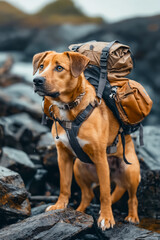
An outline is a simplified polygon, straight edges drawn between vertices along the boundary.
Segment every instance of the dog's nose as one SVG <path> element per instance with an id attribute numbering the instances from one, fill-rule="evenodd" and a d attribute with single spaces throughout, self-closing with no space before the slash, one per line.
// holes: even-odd
<path id="1" fill-rule="evenodd" d="M 45 78 L 43 77 L 35 77 L 33 80 L 34 85 L 37 86 L 42 86 L 44 84 L 45 80 Z"/>

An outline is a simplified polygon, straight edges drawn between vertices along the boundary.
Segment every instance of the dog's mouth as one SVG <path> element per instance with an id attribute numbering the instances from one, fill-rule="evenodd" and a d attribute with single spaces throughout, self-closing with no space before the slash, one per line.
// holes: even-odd
<path id="1" fill-rule="evenodd" d="M 47 96 L 49 96 L 55 98 L 56 98 L 61 94 L 58 92 L 50 92 L 43 90 L 45 89 L 38 88 L 34 88 L 34 92 L 38 94 L 40 96 L 44 96 L 42 97 Z"/>

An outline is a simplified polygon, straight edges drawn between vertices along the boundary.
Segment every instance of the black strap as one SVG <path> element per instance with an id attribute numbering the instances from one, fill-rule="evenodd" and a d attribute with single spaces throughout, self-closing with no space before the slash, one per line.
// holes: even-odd
<path id="1" fill-rule="evenodd" d="M 76 118 L 73 122 L 72 125 L 71 129 L 66 129 L 66 134 L 67 132 L 68 139 L 72 148 L 76 155 L 82 162 L 87 163 L 93 163 L 88 155 L 84 152 L 79 143 L 77 137 L 79 130 L 80 127 L 85 120 L 90 116 L 94 109 L 97 105 L 96 103 L 94 104 L 89 104 L 84 111 L 81 112 Z"/>
<path id="2" fill-rule="evenodd" d="M 111 86 L 107 78 L 107 62 L 109 54 L 109 51 L 112 46 L 115 42 L 117 42 L 116 40 L 111 42 L 104 48 L 103 49 L 101 54 L 100 63 L 100 75 L 98 89 L 97 93 L 97 97 L 101 99 L 103 94 L 104 89 L 107 85 L 108 90 L 110 90 Z"/>
<path id="3" fill-rule="evenodd" d="M 125 156 L 125 135 L 123 130 L 121 127 L 120 135 L 121 133 L 121 138 L 123 149 L 123 159 L 125 163 L 130 165 L 131 163 L 127 161 L 126 157 Z"/>
<path id="4" fill-rule="evenodd" d="M 70 145 L 78 158 L 83 162 L 86 163 L 93 163 L 89 157 L 83 150 L 80 145 L 77 139 L 78 132 L 81 125 L 91 114 L 96 106 L 98 106 L 96 100 L 93 105 L 90 103 L 76 118 L 73 122 L 71 121 L 62 121 L 59 119 L 54 117 L 54 114 L 52 117 L 54 120 L 59 122 L 59 123 L 63 128 L 66 132 Z"/>

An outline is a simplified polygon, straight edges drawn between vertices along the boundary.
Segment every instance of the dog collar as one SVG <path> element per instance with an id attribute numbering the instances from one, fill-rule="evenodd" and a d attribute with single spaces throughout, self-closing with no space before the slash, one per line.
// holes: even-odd
<path id="1" fill-rule="evenodd" d="M 73 101 L 69 103 L 61 103 L 61 105 L 57 107 L 60 109 L 66 110 L 70 110 L 77 106 L 78 106 L 81 101 L 81 100 L 85 94 L 85 93 L 86 92 L 82 93 Z"/>

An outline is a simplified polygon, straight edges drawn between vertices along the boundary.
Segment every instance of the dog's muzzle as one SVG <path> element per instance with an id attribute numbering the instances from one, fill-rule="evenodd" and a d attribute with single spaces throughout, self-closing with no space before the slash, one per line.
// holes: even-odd
<path id="1" fill-rule="evenodd" d="M 49 96 L 55 98 L 56 98 L 61 94 L 58 92 L 48 92 L 46 88 L 45 87 L 45 80 L 47 80 L 43 77 L 40 76 L 36 77 L 33 79 L 34 89 L 35 93 L 36 93 L 41 96 Z"/>

